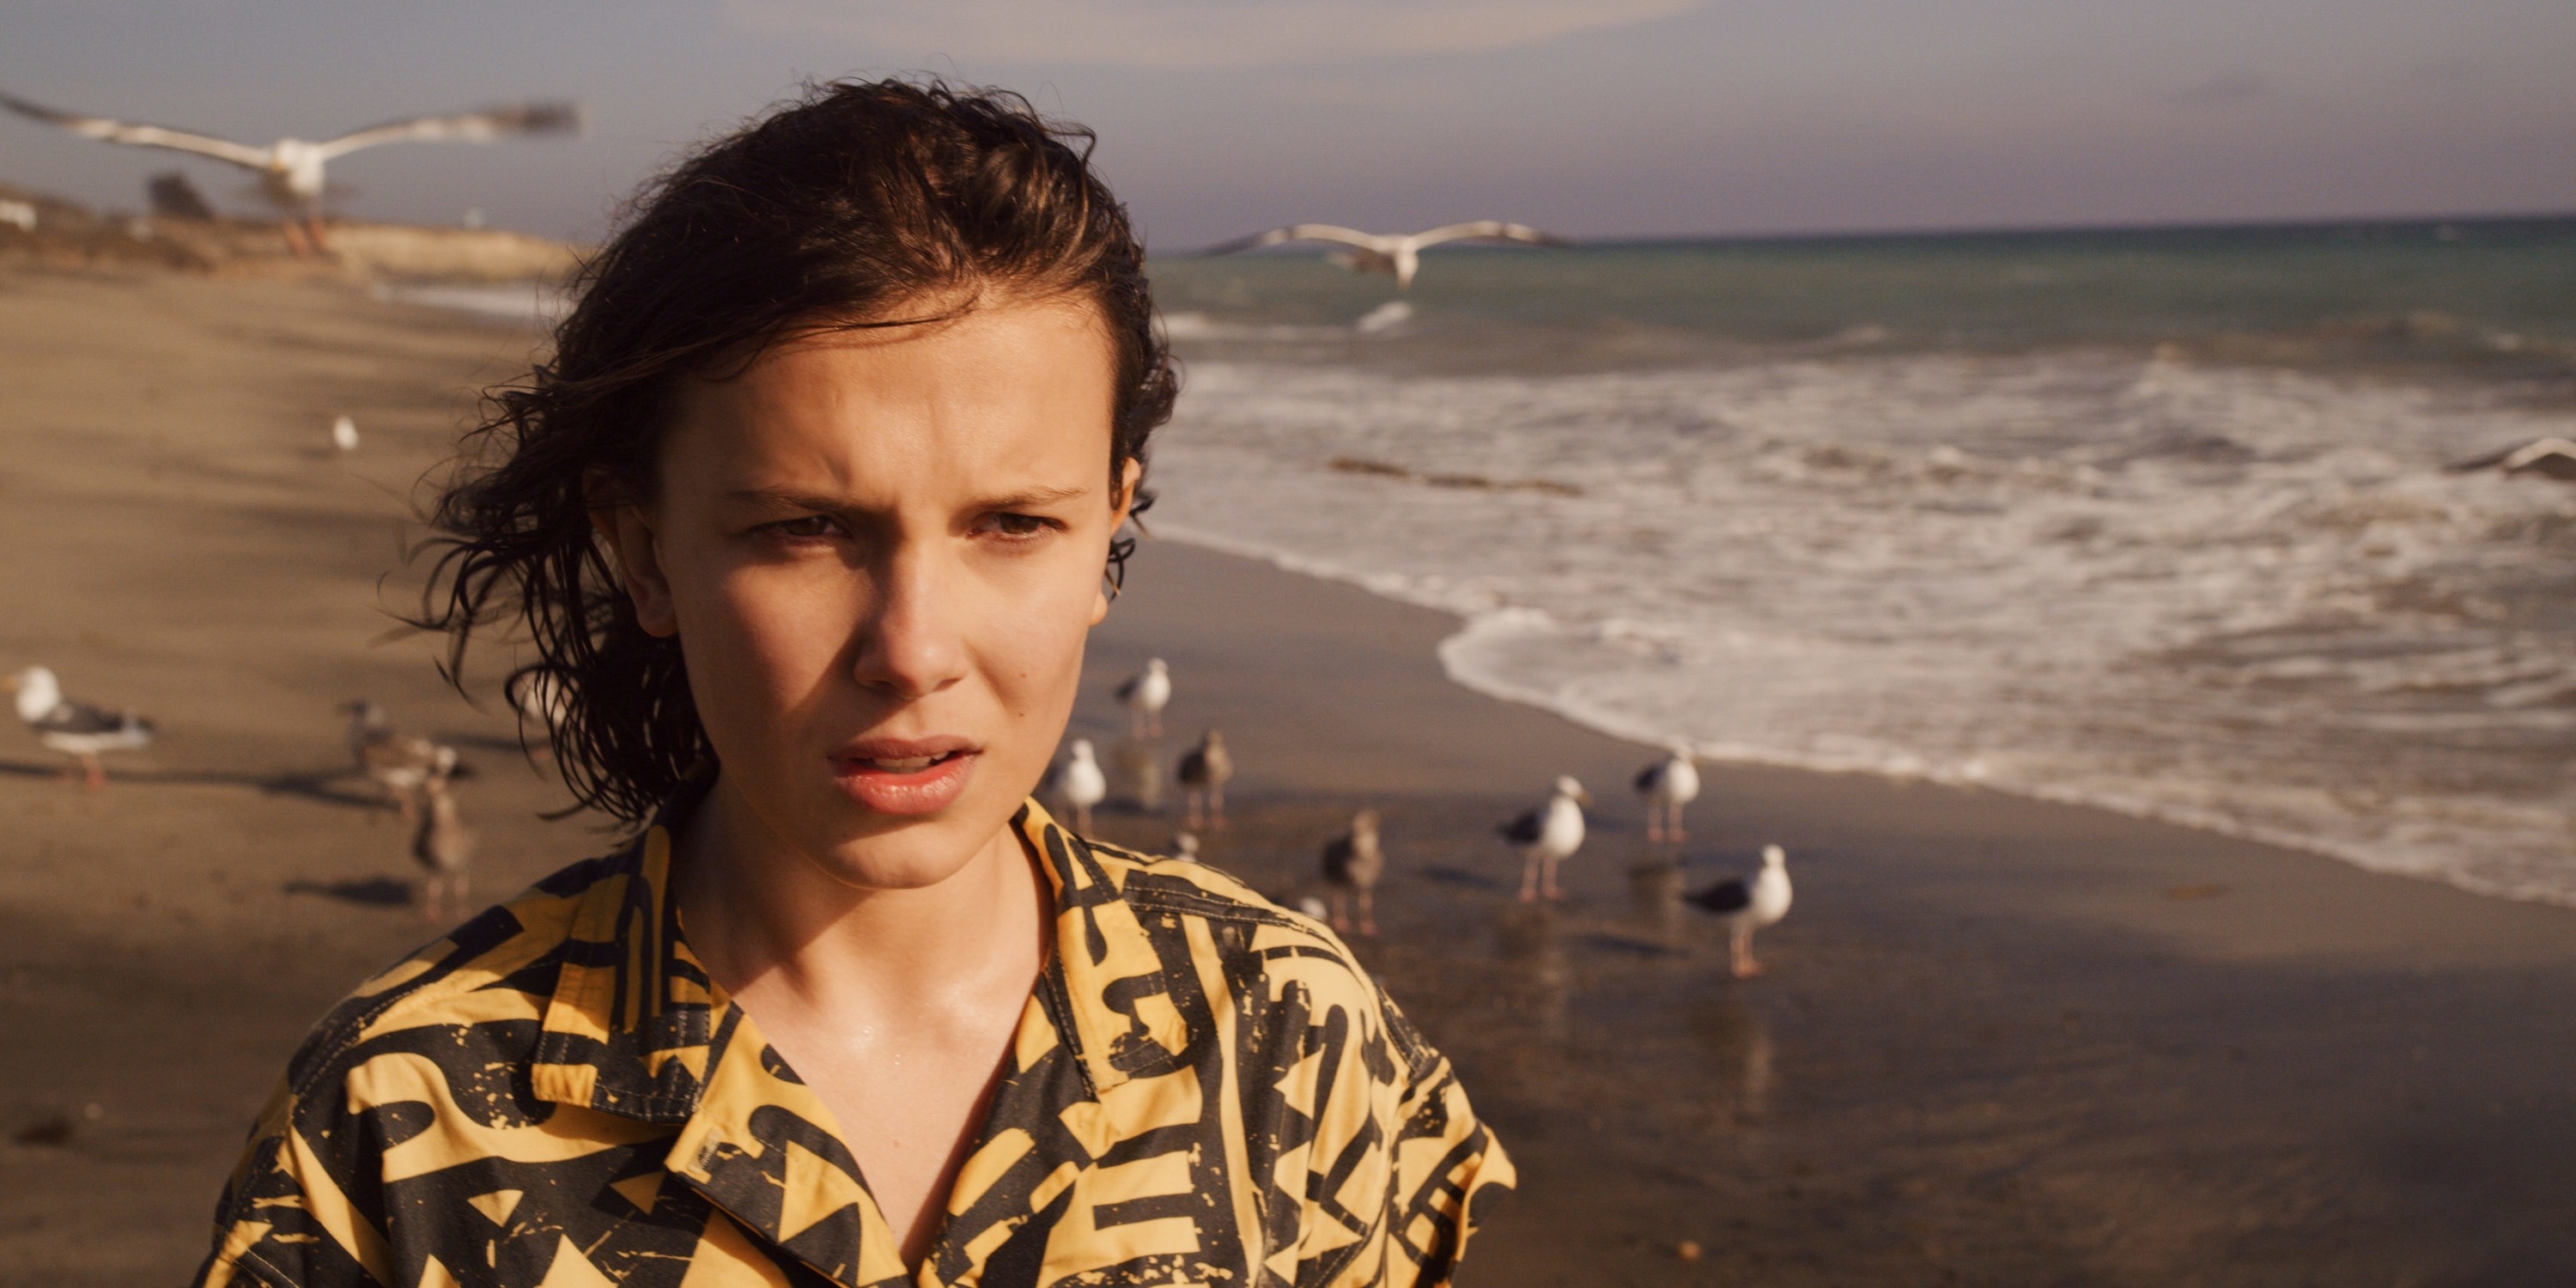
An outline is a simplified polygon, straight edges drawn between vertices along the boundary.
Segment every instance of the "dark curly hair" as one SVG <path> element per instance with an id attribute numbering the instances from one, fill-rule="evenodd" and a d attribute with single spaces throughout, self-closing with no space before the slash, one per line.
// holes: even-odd
<path id="1" fill-rule="evenodd" d="M 451 636 L 443 671 L 461 688 L 465 652 L 479 631 L 523 625 L 538 658 L 509 676 L 507 694 L 553 708 L 547 728 L 560 774 L 580 802 L 631 824 L 645 820 L 712 751 L 693 703 L 678 642 L 645 633 L 593 532 L 594 506 L 642 502 L 656 494 L 658 449 L 676 382 L 688 376 L 737 372 L 782 339 L 837 328 L 908 326 L 956 317 L 993 295 L 1068 294 L 1094 302 L 1114 343 L 1117 392 L 1108 470 L 1114 486 L 1129 461 L 1144 466 L 1150 433 L 1170 416 L 1178 376 L 1154 325 L 1142 247 L 1122 207 L 1090 166 L 1091 132 L 1042 117 L 1018 94 L 891 79 L 813 85 L 796 101 L 701 149 L 640 192 L 615 238 L 578 273 L 576 306 L 555 330 L 552 356 L 522 381 L 487 392 L 487 413 L 435 503 L 429 548 L 440 549 L 415 625 Z M 1117 585 L 1134 539 L 1116 539 L 1104 574 Z M 1152 503 L 1140 487 L 1130 514 Z"/>

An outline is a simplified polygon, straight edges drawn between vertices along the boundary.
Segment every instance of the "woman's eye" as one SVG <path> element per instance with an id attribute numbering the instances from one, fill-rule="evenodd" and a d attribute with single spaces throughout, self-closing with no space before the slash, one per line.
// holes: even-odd
<path id="1" fill-rule="evenodd" d="M 999 513 L 987 517 L 983 526 L 989 531 L 1008 538 L 1027 538 L 1051 529 L 1054 525 L 1048 520 L 1030 515 L 1010 513 Z"/>
<path id="2" fill-rule="evenodd" d="M 837 525 L 829 516 L 811 515 L 767 525 L 772 531 L 787 537 L 805 539 L 823 538 L 833 534 Z"/>

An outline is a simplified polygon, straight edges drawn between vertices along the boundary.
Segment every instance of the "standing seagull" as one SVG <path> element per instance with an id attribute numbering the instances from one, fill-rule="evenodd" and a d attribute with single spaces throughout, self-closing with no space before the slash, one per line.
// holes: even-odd
<path id="1" fill-rule="evenodd" d="M 424 916 L 434 921 L 463 914 L 467 905 L 471 864 L 476 848 L 476 837 L 459 817 L 449 773 L 442 772 L 430 774 L 420 785 L 425 805 L 413 845 L 413 856 L 423 870 L 422 897 Z"/>
<path id="2" fill-rule="evenodd" d="M 1333 253 L 1332 261 L 1353 271 L 1392 274 L 1401 290 L 1407 290 L 1418 271 L 1420 251 L 1432 245 L 1461 240 L 1504 241 L 1547 246 L 1571 246 L 1570 240 L 1524 225 L 1497 220 L 1482 220 L 1449 225 L 1411 234 L 1373 234 L 1335 225 L 1315 223 L 1294 224 L 1207 248 L 1205 256 L 1224 255 L 1298 241 L 1330 241 L 1352 249 Z"/>
<path id="3" fill-rule="evenodd" d="M 30 666 L 0 681 L 0 689 L 14 691 L 16 713 L 45 747 L 71 755 L 82 772 L 81 781 L 92 790 L 105 786 L 106 774 L 97 756 L 104 751 L 139 750 L 149 745 L 157 731 L 153 723 L 128 710 L 114 711 L 66 699 L 56 676 L 48 667 Z"/>
<path id="4" fill-rule="evenodd" d="M 1563 896 L 1556 879 L 1557 866 L 1581 847 L 1587 831 L 1581 808 L 1592 804 L 1592 799 L 1575 778 L 1559 775 L 1549 801 L 1498 828 L 1503 837 L 1523 849 L 1525 864 L 1520 900 L 1528 903 L 1542 896 L 1552 901 Z"/>
<path id="5" fill-rule="evenodd" d="M 1235 773 L 1220 730 L 1209 728 L 1195 747 L 1181 756 L 1176 767 L 1176 776 L 1186 791 L 1185 827 L 1219 829 L 1225 827 L 1223 797 L 1224 785 Z"/>
<path id="6" fill-rule="evenodd" d="M 1738 876 L 1689 897 L 1689 902 L 1717 916 L 1728 925 L 1730 936 L 1731 973 L 1737 978 L 1747 978 L 1763 971 L 1751 952 L 1754 932 L 1782 921 L 1790 907 L 1793 889 L 1785 869 L 1785 853 L 1779 845 L 1768 845 L 1762 852 L 1763 868 L 1749 880 Z"/>
<path id="7" fill-rule="evenodd" d="M 1701 789 L 1701 779 L 1691 751 L 1687 745 L 1677 742 L 1671 745 L 1669 758 L 1643 768 L 1634 780 L 1635 789 L 1645 800 L 1648 813 L 1648 838 L 1650 843 L 1664 841 L 1679 842 L 1686 839 L 1681 820 L 1684 807 L 1697 797 Z"/>
<path id="8" fill-rule="evenodd" d="M 1069 757 L 1056 771 L 1054 781 L 1055 790 L 1074 810 L 1075 832 L 1088 835 L 1092 827 L 1092 811 L 1107 795 L 1107 779 L 1096 759 L 1093 745 L 1086 739 L 1076 738 L 1069 745 Z"/>
<path id="9" fill-rule="evenodd" d="M 404 734 L 392 728 L 381 708 L 363 697 L 341 707 L 351 718 L 346 737 L 355 764 L 366 776 L 380 785 L 405 821 L 414 818 L 417 794 L 431 777 L 463 776 L 465 771 L 455 749 L 416 735 Z"/>
<path id="10" fill-rule="evenodd" d="M 287 215 L 284 228 L 298 252 L 322 246 L 321 203 L 325 192 L 324 171 L 328 161 L 364 148 L 402 141 L 488 141 L 505 136 L 550 134 L 578 130 L 584 117 L 577 103 L 531 102 L 453 114 L 397 119 L 318 142 L 287 138 L 260 147 L 193 132 L 69 113 L 0 93 L 0 107 L 92 138 L 127 145 L 167 149 L 215 158 L 257 172 L 261 191 Z"/>
<path id="11" fill-rule="evenodd" d="M 1167 666 L 1163 658 L 1148 659 L 1145 671 L 1124 681 L 1115 691 L 1115 695 L 1127 705 L 1131 719 L 1131 733 L 1138 737 L 1159 737 L 1162 733 L 1161 714 L 1171 698 L 1172 688 Z"/>
<path id="12" fill-rule="evenodd" d="M 1374 937 L 1378 931 L 1373 918 L 1373 891 L 1384 871 L 1385 861 L 1379 838 L 1380 814 L 1374 809 L 1363 809 L 1354 816 L 1349 831 L 1328 841 L 1322 851 L 1323 876 L 1331 888 L 1331 924 L 1335 930 L 1350 930 L 1350 905 L 1356 895 L 1359 934 Z"/>

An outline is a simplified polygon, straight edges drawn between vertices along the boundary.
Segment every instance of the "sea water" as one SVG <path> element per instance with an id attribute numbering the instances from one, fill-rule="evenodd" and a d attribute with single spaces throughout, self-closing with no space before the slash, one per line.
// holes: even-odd
<path id="1" fill-rule="evenodd" d="M 1304 256 L 1158 260 L 1154 283 L 1187 385 L 1153 458 L 1156 533 L 1257 556 L 1463 616 L 1441 658 L 1459 682 L 1648 742 L 1681 741 L 1714 758 L 1913 776 L 2100 806 L 2275 841 L 2505 896 L 2576 903 L 2576 483 L 2454 466 L 2544 435 L 2576 436 L 2576 220 L 1732 242 L 1430 254 L 1411 293 Z"/>

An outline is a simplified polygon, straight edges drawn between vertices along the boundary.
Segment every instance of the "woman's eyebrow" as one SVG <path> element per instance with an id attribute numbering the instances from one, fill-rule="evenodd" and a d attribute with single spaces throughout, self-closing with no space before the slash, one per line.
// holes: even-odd
<path id="1" fill-rule="evenodd" d="M 777 508 L 836 512 L 867 507 L 854 505 L 850 498 L 766 488 L 736 489 L 726 494 L 729 500 Z M 982 497 L 972 503 L 972 508 L 987 510 L 1038 507 L 1082 498 L 1092 493 L 1089 487 L 1041 487 L 1024 488 Z"/>
<path id="2" fill-rule="evenodd" d="M 990 510 L 1007 510 L 1036 507 L 1077 499 L 1089 495 L 1092 489 L 1085 487 L 1033 487 L 987 497 L 976 502 L 976 508 Z"/>

